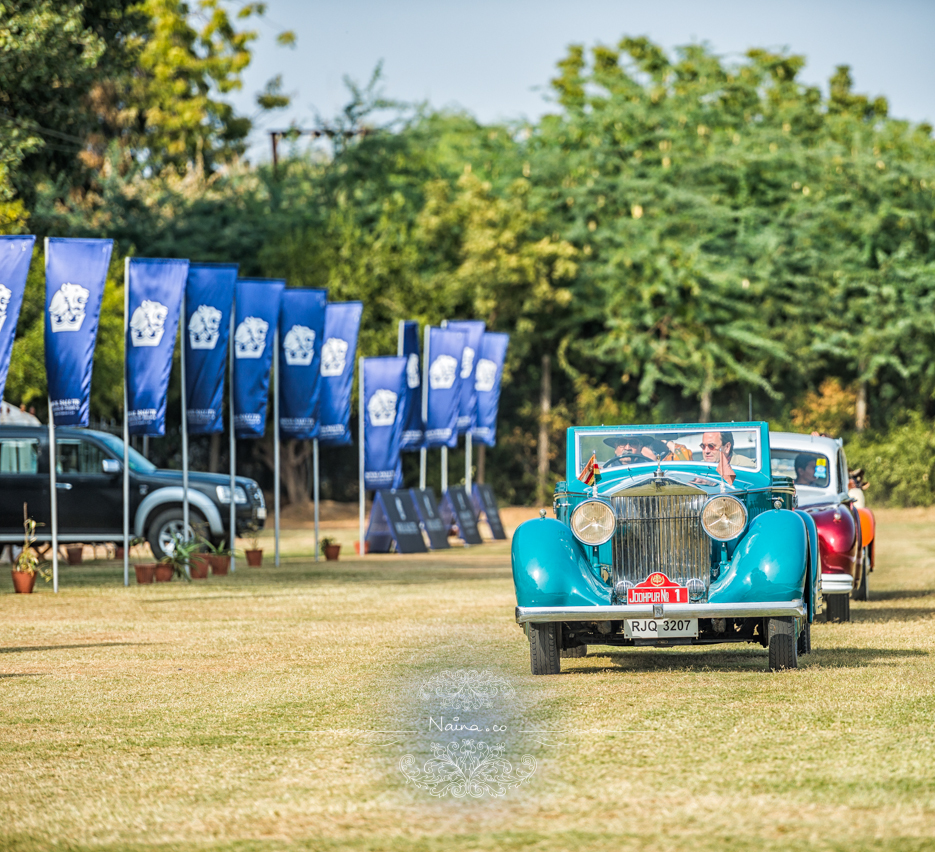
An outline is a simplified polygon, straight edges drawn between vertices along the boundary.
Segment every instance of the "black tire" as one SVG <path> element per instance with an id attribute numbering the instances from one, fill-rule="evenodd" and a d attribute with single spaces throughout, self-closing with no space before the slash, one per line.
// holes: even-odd
<path id="1" fill-rule="evenodd" d="M 797 641 L 795 635 L 795 619 L 791 617 L 781 617 L 779 618 L 770 618 L 768 624 L 769 643 L 768 648 L 768 666 L 770 671 L 777 671 L 797 668 L 798 661 L 797 648 Z"/>
<path id="2" fill-rule="evenodd" d="M 862 569 L 861 583 L 853 590 L 853 599 L 861 602 L 869 600 L 869 587 L 870 555 L 869 548 L 863 548 L 862 553 L 861 567 Z"/>
<path id="3" fill-rule="evenodd" d="M 147 531 L 147 539 L 157 561 L 168 555 L 166 548 L 173 532 L 182 534 L 183 511 L 181 507 L 167 509 L 150 520 Z M 189 537 L 195 537 L 199 529 L 206 530 L 206 522 L 202 514 L 195 509 L 189 508 Z"/>
<path id="4" fill-rule="evenodd" d="M 551 675 L 560 673 L 560 653 L 557 623 L 529 623 L 529 635 L 531 670 L 532 675 Z"/>
<path id="5" fill-rule="evenodd" d="M 561 653 L 561 659 L 567 659 L 582 658 L 587 656 L 587 645 L 579 645 L 574 647 L 562 650 Z"/>
<path id="6" fill-rule="evenodd" d="M 825 595 L 825 599 L 826 618 L 828 622 L 837 623 L 845 623 L 850 621 L 850 594 L 834 594 L 832 595 Z"/>
<path id="7" fill-rule="evenodd" d="M 797 650 L 798 655 L 801 656 L 811 653 L 810 624 L 807 617 L 803 620 L 804 622 L 803 627 L 798 637 Z"/>

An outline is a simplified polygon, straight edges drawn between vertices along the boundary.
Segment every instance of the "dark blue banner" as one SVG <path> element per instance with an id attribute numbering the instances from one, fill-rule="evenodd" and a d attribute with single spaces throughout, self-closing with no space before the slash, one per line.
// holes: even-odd
<path id="1" fill-rule="evenodd" d="M 479 358 L 475 369 L 475 387 L 477 395 L 477 424 L 472 431 L 473 440 L 491 447 L 496 444 L 496 431 L 502 375 L 509 339 L 509 334 L 486 332 L 484 336 Z"/>
<path id="2" fill-rule="evenodd" d="M 353 443 L 349 426 L 352 387 L 359 329 L 363 305 L 359 302 L 331 303 L 327 305 L 325 315 L 324 341 L 322 345 L 320 374 L 321 378 L 319 419 L 320 423 L 319 439 L 322 445 L 344 445 Z"/>
<path id="3" fill-rule="evenodd" d="M 280 310 L 280 433 L 282 438 L 311 439 L 318 437 L 319 429 L 320 375 L 321 347 L 323 342 L 327 291 L 320 289 L 287 289 L 283 292 Z"/>
<path id="4" fill-rule="evenodd" d="M 424 389 L 427 396 L 427 415 L 425 421 L 425 446 L 430 449 L 443 446 L 456 447 L 458 438 L 457 423 L 460 407 L 462 381 L 460 375 L 465 339 L 463 332 L 432 327 L 429 332 L 429 345 L 424 357 L 429 361 L 429 375 L 428 388 Z"/>
<path id="5" fill-rule="evenodd" d="M 406 358 L 402 357 L 363 358 L 363 385 L 359 392 L 364 413 L 364 488 L 379 489 L 396 487 L 400 466 L 400 442 L 403 424 L 401 410 L 406 391 Z"/>
<path id="6" fill-rule="evenodd" d="M 421 448 L 424 438 L 424 424 L 422 418 L 422 398 L 419 329 L 418 322 L 412 321 L 400 322 L 400 331 L 399 354 L 407 359 L 407 388 L 406 401 L 403 411 L 403 429 L 401 443 L 401 450 L 417 450 Z"/>
<path id="7" fill-rule="evenodd" d="M 460 373 L 462 381 L 457 430 L 459 434 L 464 434 L 472 430 L 477 425 L 477 400 L 474 379 L 476 363 L 479 357 L 486 324 L 482 321 L 470 320 L 468 321 L 449 321 L 446 327 L 451 330 L 462 332 L 465 336 L 465 345 L 462 356 Z"/>
<path id="8" fill-rule="evenodd" d="M 3 394 L 19 315 L 23 299 L 23 295 L 35 240 L 35 236 L 0 236 L 0 399 Z"/>
<path id="9" fill-rule="evenodd" d="M 234 426 L 237 438 L 259 438 L 264 435 L 265 429 L 271 367 L 274 349 L 274 340 L 279 317 L 281 296 L 286 284 L 283 280 L 263 279 L 237 279 L 235 289 L 234 373 L 232 379 L 234 410 Z"/>
<path id="10" fill-rule="evenodd" d="M 55 424 L 87 426 L 89 422 L 89 406 L 92 364 L 104 287 L 113 245 L 111 239 L 48 238 L 46 255 L 46 295 L 45 358 L 49 397 Z"/>
<path id="11" fill-rule="evenodd" d="M 131 258 L 128 265 L 129 319 L 125 342 L 127 395 L 127 417 L 130 434 L 160 437 L 165 434 L 166 399 L 181 306 L 189 265 L 187 260 Z"/>
<path id="12" fill-rule="evenodd" d="M 229 351 L 230 325 L 238 268 L 236 264 L 190 264 L 186 285 L 185 302 L 186 308 L 184 341 L 186 361 L 187 422 L 189 432 L 193 434 L 223 433 L 223 391 Z"/>

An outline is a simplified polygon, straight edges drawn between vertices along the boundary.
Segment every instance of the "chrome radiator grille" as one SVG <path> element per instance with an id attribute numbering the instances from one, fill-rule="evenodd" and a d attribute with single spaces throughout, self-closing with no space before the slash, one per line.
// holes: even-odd
<path id="1" fill-rule="evenodd" d="M 618 524 L 613 539 L 613 557 L 614 585 L 621 581 L 630 584 L 639 583 L 654 571 L 662 571 L 671 579 L 684 586 L 690 578 L 701 579 L 706 591 L 710 582 L 711 542 L 701 526 L 701 511 L 706 499 L 705 495 L 674 496 L 640 496 L 611 498 Z"/>

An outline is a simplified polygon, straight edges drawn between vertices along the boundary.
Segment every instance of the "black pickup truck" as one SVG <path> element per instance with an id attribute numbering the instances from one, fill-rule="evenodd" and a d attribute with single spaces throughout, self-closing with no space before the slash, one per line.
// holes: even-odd
<path id="1" fill-rule="evenodd" d="M 56 469 L 59 541 L 65 542 L 121 542 L 123 534 L 123 440 L 113 435 L 93 430 L 61 427 L 55 430 L 58 460 Z M 36 536 L 38 541 L 51 541 L 51 523 L 48 428 L 31 426 L 1 426 L 0 431 L 0 544 L 23 542 L 23 503 L 27 504 L 29 515 L 40 523 Z M 172 535 L 183 533 L 183 492 L 181 471 L 159 469 L 131 447 L 129 452 L 130 482 L 130 535 L 147 539 L 157 559 L 171 549 Z M 189 472 L 190 526 L 217 543 L 228 536 L 230 506 L 230 477 L 220 474 Z M 238 476 L 235 491 L 237 535 L 262 529 L 267 516 L 263 493 L 254 480 Z"/>

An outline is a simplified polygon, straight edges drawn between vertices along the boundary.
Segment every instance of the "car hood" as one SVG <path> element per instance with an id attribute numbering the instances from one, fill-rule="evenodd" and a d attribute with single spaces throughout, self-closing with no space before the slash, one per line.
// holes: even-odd
<path id="1" fill-rule="evenodd" d="M 181 484 L 183 477 L 183 472 L 179 470 L 159 469 L 149 473 L 137 473 L 138 478 L 154 484 L 164 485 Z M 230 476 L 225 474 L 189 471 L 189 485 L 208 487 L 230 484 Z M 236 477 L 236 483 L 250 490 L 256 484 L 254 480 L 244 477 Z"/>

